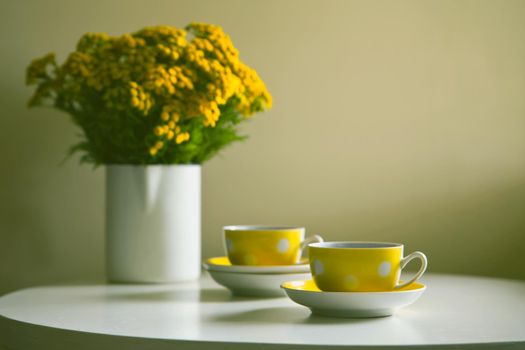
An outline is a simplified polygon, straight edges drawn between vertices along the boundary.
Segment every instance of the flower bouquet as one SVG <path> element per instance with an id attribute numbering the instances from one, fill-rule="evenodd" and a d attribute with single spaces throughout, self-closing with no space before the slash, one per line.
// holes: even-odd
<path id="1" fill-rule="evenodd" d="M 49 105 L 70 114 L 82 131 L 82 140 L 71 149 L 82 152 L 82 161 L 100 164 L 201 164 L 230 143 L 243 139 L 238 133 L 236 125 L 255 113 L 271 107 L 272 99 L 263 82 L 255 71 L 240 60 L 238 51 L 220 27 L 208 24 L 192 23 L 183 30 L 168 26 L 148 27 L 135 33 L 114 37 L 103 34 L 88 33 L 81 37 L 76 48 L 62 65 L 57 64 L 54 54 L 49 54 L 32 62 L 27 71 L 27 84 L 36 86 L 36 90 L 29 102 L 29 106 Z"/>

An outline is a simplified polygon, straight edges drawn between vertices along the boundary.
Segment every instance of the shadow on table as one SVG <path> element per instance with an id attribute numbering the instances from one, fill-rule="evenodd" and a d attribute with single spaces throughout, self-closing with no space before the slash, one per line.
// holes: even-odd
<path id="1" fill-rule="evenodd" d="M 255 300 L 261 298 L 237 296 L 232 295 L 231 292 L 225 289 L 202 289 L 198 290 L 192 289 L 186 290 L 173 290 L 151 291 L 135 292 L 131 293 L 127 292 L 115 293 L 104 296 L 112 301 L 119 300 L 123 301 L 144 302 L 164 302 L 177 301 L 209 303 L 226 302 L 238 302 Z"/>
<path id="2" fill-rule="evenodd" d="M 223 315 L 211 318 L 211 321 L 231 323 L 254 323 L 259 324 L 263 323 L 272 324 L 327 324 L 339 324 L 362 323 L 383 322 L 385 318 L 350 319 L 326 317 L 314 315 L 306 308 L 288 307 L 273 307 L 269 308 L 259 309 Z"/>

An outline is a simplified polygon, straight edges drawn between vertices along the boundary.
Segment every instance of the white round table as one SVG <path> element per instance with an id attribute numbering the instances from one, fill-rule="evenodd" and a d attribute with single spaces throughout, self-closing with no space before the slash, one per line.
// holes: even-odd
<path id="1" fill-rule="evenodd" d="M 459 349 L 525 349 L 525 282 L 490 278 L 427 274 L 423 281 L 429 288 L 415 304 L 400 310 L 392 317 L 369 319 L 339 319 L 311 316 L 310 311 L 285 298 L 259 299 L 234 297 L 206 276 L 197 282 L 167 285 L 85 285 L 37 287 L 14 292 L 0 298 L 0 343 L 10 349 L 97 350 L 140 349 L 301 349 L 334 348 L 356 349 L 360 348 L 373 349 L 424 348 L 429 347 Z"/>

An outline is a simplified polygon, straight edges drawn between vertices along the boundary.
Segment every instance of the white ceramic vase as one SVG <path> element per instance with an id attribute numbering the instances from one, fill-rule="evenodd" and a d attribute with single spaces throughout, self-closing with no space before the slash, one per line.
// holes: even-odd
<path id="1" fill-rule="evenodd" d="M 146 166 L 124 165 L 108 165 L 106 169 L 106 260 L 107 276 L 110 281 L 121 282 L 160 283 L 194 280 L 200 277 L 201 251 L 201 167 L 197 165 L 154 165 Z"/>

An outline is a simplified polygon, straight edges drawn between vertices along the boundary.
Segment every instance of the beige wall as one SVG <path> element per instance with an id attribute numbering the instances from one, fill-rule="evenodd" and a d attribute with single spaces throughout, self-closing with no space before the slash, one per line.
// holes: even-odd
<path id="1" fill-rule="evenodd" d="M 491 275 L 525 279 L 525 65 L 525 1 L 266 1 L 52 1 L 3 1 L 0 16 L 1 90 L 0 147 L 0 293 L 35 284 L 103 277 L 103 170 L 77 165 L 76 158 L 60 166 L 67 147 L 75 141 L 75 129 L 66 116 L 52 110 L 28 110 L 23 106 L 31 91 L 23 85 L 25 65 L 33 58 L 54 49 L 62 60 L 83 32 L 100 30 L 116 35 L 154 24 L 184 25 L 193 20 L 220 24 L 231 35 L 244 60 L 256 68 L 267 83 L 275 99 L 275 109 L 245 124 L 244 130 L 252 139 L 229 149 L 204 166 L 203 197 L 203 252 L 206 257 L 221 253 L 221 225 L 236 223 L 304 224 L 310 233 L 321 233 L 329 240 L 382 240 L 406 242 L 408 252 L 417 248 L 428 253 L 431 271 Z"/>

